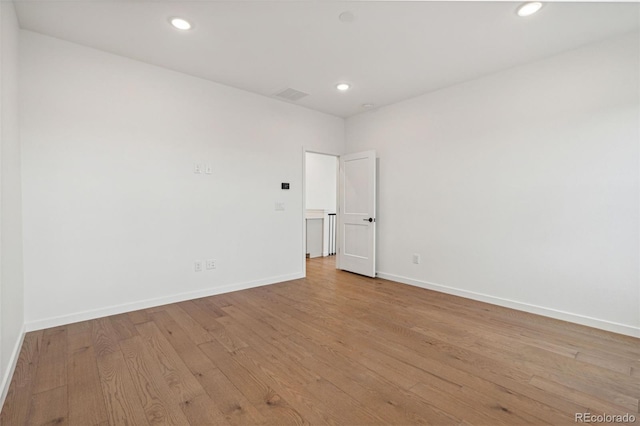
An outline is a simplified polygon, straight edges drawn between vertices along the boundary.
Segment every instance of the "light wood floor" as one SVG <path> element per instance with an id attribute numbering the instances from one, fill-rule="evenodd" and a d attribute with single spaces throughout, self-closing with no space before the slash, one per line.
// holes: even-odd
<path id="1" fill-rule="evenodd" d="M 120 425 L 173 424 L 179 425 L 394 424 L 574 424 L 574 413 L 632 413 L 638 418 L 640 390 L 640 340 L 382 280 L 370 279 L 334 270 L 333 258 L 309 260 L 306 279 L 128 313 L 27 334 L 0 419 L 3 425 L 43 424 Z"/>

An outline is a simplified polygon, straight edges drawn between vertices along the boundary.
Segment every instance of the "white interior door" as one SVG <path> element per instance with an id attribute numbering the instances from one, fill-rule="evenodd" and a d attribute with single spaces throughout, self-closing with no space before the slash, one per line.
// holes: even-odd
<path id="1" fill-rule="evenodd" d="M 375 277 L 376 203 L 376 155 L 375 150 L 340 156 L 339 206 L 338 223 L 338 239 L 337 268 L 367 276 Z"/>

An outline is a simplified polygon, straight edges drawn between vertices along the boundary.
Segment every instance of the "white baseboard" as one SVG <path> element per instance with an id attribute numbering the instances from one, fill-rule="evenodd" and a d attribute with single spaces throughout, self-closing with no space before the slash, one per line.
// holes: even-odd
<path id="1" fill-rule="evenodd" d="M 634 337 L 640 337 L 640 327 L 636 327 L 563 311 L 511 300 L 488 295 L 455 288 L 439 284 L 423 281 L 384 272 L 377 272 L 377 277 L 397 282 L 466 298 L 535 314 L 566 321 Z"/>
<path id="2" fill-rule="evenodd" d="M 17 357 L 25 332 L 33 331 L 123 313 L 188 300 L 257 287 L 297 279 L 304 278 L 304 272 L 278 276 L 249 282 L 239 283 L 192 292 L 182 293 L 170 296 L 150 299 L 55 317 L 47 318 L 27 323 L 23 328 L 22 337 L 12 356 L 11 373 L 15 367 Z M 640 337 L 640 327 L 636 327 L 558 310 L 469 291 L 383 272 L 377 272 L 377 277 L 401 283 L 497 305 L 601 329 L 634 337 Z M 6 391 L 2 386 L 3 393 L 1 398 L 4 398 Z"/>
<path id="3" fill-rule="evenodd" d="M 91 310 L 83 311 L 61 316 L 47 318 L 29 322 L 26 325 L 26 331 L 32 331 L 94 319 L 157 306 L 221 294 L 236 291 L 297 279 L 304 278 L 304 273 L 300 272 L 299 273 L 277 276 L 259 280 L 234 284 L 190 292 L 180 293 L 174 295 L 128 303 Z"/>
<path id="4" fill-rule="evenodd" d="M 21 330 L 19 340 L 18 338 L 11 353 L 11 355 L 7 369 L 3 372 L 2 379 L 0 386 L 0 412 L 4 404 L 15 369 L 17 365 L 18 358 L 20 353 L 26 332 L 26 327 L 27 326 L 23 325 Z"/>

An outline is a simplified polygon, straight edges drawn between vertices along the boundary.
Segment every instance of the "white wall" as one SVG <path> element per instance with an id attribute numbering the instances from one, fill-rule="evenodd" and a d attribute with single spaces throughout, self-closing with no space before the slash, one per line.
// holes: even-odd
<path id="1" fill-rule="evenodd" d="M 636 33 L 471 81 L 350 118 L 346 124 L 346 152 L 375 149 L 379 157 L 378 268 L 380 276 L 626 333 L 640 336 L 639 221 L 639 37 Z M 412 253 L 422 254 L 422 264 L 412 265 Z"/>
<path id="2" fill-rule="evenodd" d="M 167 302 L 300 277 L 303 273 L 303 148 L 339 154 L 343 151 L 344 121 L 338 118 L 171 71 L 30 32 L 21 31 L 21 123 L 23 149 L 25 312 L 29 330 Z M 218 269 L 194 273 L 194 260 L 216 259 Z M 212 175 L 193 173 L 194 163 L 211 164 Z M 275 211 L 275 202 L 285 202 L 285 211 Z M 280 190 L 280 182 L 291 182 L 290 191 Z"/>
<path id="3" fill-rule="evenodd" d="M 337 157 L 329 155 L 307 152 L 305 166 L 306 180 L 305 178 L 306 194 L 305 202 L 307 209 L 318 209 L 325 210 L 330 213 L 336 213 L 337 193 L 337 176 L 338 168 Z M 328 216 L 324 218 L 323 239 L 323 256 L 328 256 L 329 240 L 329 235 Z"/>
<path id="4" fill-rule="evenodd" d="M 25 257 L 25 315 L 31 329 L 300 276 L 302 272 L 302 146 L 312 151 L 343 153 L 343 120 L 216 84 L 33 33 L 21 32 L 21 107 Z M 638 119 L 638 34 L 634 34 L 452 87 L 346 120 L 347 152 L 376 149 L 380 155 L 379 263 L 381 276 L 631 334 L 640 326 L 639 244 Z M 193 273 L 193 260 L 216 258 L 217 270 Z M 192 174 L 195 162 L 212 164 L 213 175 Z M 411 253 L 421 253 L 423 264 L 411 265 Z M 273 211 L 275 201 L 287 204 L 284 212 Z M 291 191 L 279 190 L 282 181 L 291 182 Z"/>
<path id="5" fill-rule="evenodd" d="M 1 206 L 0 211 L 0 408 L 4 400 L 24 332 L 22 239 L 20 142 L 19 137 L 18 110 L 18 24 L 13 3 L 0 1 L 0 173 L 1 192 L 0 199 Z"/>
<path id="6" fill-rule="evenodd" d="M 324 209 L 336 213 L 337 194 L 337 157 L 334 156 L 307 152 L 306 155 L 306 209 Z"/>

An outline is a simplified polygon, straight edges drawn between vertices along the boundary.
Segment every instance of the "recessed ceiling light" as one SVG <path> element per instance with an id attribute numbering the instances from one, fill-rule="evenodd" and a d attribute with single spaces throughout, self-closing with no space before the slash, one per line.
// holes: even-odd
<path id="1" fill-rule="evenodd" d="M 336 85 L 336 88 L 340 91 L 346 91 L 350 88 L 350 84 L 346 83 L 340 83 Z"/>
<path id="2" fill-rule="evenodd" d="M 170 22 L 175 28 L 182 30 L 188 30 L 192 28 L 192 26 L 189 22 L 184 19 L 180 18 L 172 18 L 171 17 Z"/>
<path id="3" fill-rule="evenodd" d="M 522 4 L 519 8 L 518 6 L 517 12 L 518 16 L 522 17 L 526 17 L 532 15 L 540 10 L 543 4 L 540 2 L 535 1 L 533 2 L 529 2 Z"/>

